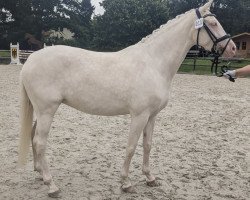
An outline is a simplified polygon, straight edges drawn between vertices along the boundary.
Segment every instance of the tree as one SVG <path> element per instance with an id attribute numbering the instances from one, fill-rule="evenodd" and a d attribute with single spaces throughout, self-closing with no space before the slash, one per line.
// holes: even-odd
<path id="1" fill-rule="evenodd" d="M 65 27 L 69 28 L 74 34 L 74 38 L 73 40 L 63 41 L 62 40 L 58 41 L 59 44 L 63 44 L 73 46 L 75 46 L 88 49 L 89 48 L 91 43 L 93 34 L 92 33 L 92 16 L 94 12 L 94 6 L 92 6 L 91 1 L 92 0 L 83 0 L 79 2 L 75 0 L 75 3 L 73 8 L 72 9 L 73 13 L 71 11 L 67 13 L 70 18 L 69 24 Z M 70 5 L 71 2 L 72 4 L 72 0 L 68 0 Z"/>
<path id="2" fill-rule="evenodd" d="M 35 36 L 38 40 L 42 40 L 43 38 L 42 32 L 45 31 L 52 30 L 50 29 L 58 30 L 58 28 L 67 28 L 74 32 L 76 37 L 77 38 L 86 36 L 90 32 L 86 31 L 91 23 L 91 16 L 93 12 L 94 8 L 91 4 L 89 0 L 83 0 L 80 2 L 77 0 L 10 0 L 8 1 L 1 1 L 0 6 L 0 29 L 1 33 L 0 36 L 1 46 L 6 48 L 9 44 L 9 42 L 21 42 L 21 45 L 25 43 L 25 34 L 29 33 Z"/>
<path id="3" fill-rule="evenodd" d="M 93 21 L 94 33 L 95 33 L 93 41 L 93 48 L 100 50 L 118 50 L 133 44 L 137 42 L 157 28 L 168 20 L 168 0 L 122 0 L 124 1 L 116 0 L 104 0 L 101 5 L 106 9 L 104 14 L 100 16 L 96 16 Z"/>
<path id="4" fill-rule="evenodd" d="M 234 34 L 245 32 L 250 32 L 250 19 L 249 21 L 250 15 L 250 9 L 249 0 L 214 0 L 214 8 L 212 8 L 212 12 L 217 15 L 218 20 L 219 20 L 226 31 L 233 35 Z M 206 0 L 170 0 L 170 15 L 171 17 L 175 17 L 177 15 L 189 10 L 193 8 L 196 8 L 206 3 L 208 1 Z"/>
<path id="5" fill-rule="evenodd" d="M 250 7 L 247 7 L 245 3 L 247 1 L 245 0 L 237 0 L 239 1 L 231 0 L 218 0 L 216 1 L 215 2 L 215 6 L 213 10 L 213 11 L 217 16 L 217 17 L 222 24 L 226 31 L 233 35 L 238 34 L 244 32 L 250 32 Z"/>
<path id="6" fill-rule="evenodd" d="M 171 18 L 175 18 L 174 17 L 187 11 L 194 8 L 197 8 L 202 5 L 206 3 L 208 1 L 206 0 L 169 0 L 170 14 Z"/>

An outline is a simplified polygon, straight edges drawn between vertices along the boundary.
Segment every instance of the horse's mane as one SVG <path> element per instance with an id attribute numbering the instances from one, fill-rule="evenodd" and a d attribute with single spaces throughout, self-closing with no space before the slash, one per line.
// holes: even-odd
<path id="1" fill-rule="evenodd" d="M 158 29 L 154 30 L 151 34 L 141 39 L 138 43 L 138 44 L 140 43 L 144 43 L 155 36 L 158 33 L 162 30 L 165 29 L 169 29 L 173 24 L 174 26 L 175 22 L 184 16 L 194 11 L 194 9 L 192 9 L 182 14 L 178 15 L 174 18 L 170 20 L 165 24 L 161 25 Z"/>

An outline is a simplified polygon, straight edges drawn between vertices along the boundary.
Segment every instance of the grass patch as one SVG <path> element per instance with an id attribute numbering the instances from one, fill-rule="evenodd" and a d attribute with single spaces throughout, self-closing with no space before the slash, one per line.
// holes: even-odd
<path id="1" fill-rule="evenodd" d="M 8 50 L 0 50 L 0 64 L 1 64 L 5 65 L 10 63 L 10 51 Z"/>
<path id="2" fill-rule="evenodd" d="M 6 50 L 2 51 L 0 51 L 0 58 L 2 57 L 6 58 L 4 57 L 10 57 L 10 51 L 8 50 L 4 51 Z"/>

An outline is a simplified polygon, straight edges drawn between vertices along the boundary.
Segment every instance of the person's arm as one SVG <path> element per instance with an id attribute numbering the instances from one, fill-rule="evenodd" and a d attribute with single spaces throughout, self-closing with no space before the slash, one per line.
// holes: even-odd
<path id="1" fill-rule="evenodd" d="M 250 74 L 250 65 L 248 65 L 242 68 L 238 69 L 237 69 L 235 73 L 236 77 L 240 77 L 249 76 Z"/>
<path id="2" fill-rule="evenodd" d="M 250 76 L 250 65 L 247 65 L 247 66 L 240 68 L 236 70 L 229 70 L 223 74 L 223 76 L 229 79 L 231 77 L 235 79 L 236 78 L 248 76 Z"/>

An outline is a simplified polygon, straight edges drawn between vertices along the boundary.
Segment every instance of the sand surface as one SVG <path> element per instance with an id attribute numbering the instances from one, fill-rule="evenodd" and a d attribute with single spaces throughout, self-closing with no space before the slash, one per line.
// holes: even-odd
<path id="1" fill-rule="evenodd" d="M 158 116 L 154 133 L 153 146 L 151 153 L 151 164 L 152 170 L 161 185 L 153 188 L 146 186 L 144 177 L 141 172 L 142 154 L 142 140 L 140 140 L 131 164 L 130 177 L 138 193 L 132 194 L 123 193 L 120 189 L 120 170 L 124 158 L 130 119 L 129 116 L 105 117 L 88 115 L 63 105 L 59 108 L 55 116 L 50 133 L 48 144 L 47 155 L 54 180 L 61 189 L 61 199 L 70 200 L 113 200 L 117 199 L 140 200 L 170 199 L 187 200 L 205 200 L 209 199 L 216 200 L 245 200 L 250 199 L 250 79 L 238 79 L 234 84 L 225 79 L 216 77 L 178 74 L 174 79 L 170 104 Z M 39 175 L 33 171 L 32 154 L 25 169 L 17 169 L 17 151 L 19 127 L 19 93 L 18 78 L 21 66 L 0 66 L 0 200 L 9 200 L 13 199 L 24 200 L 30 199 L 34 200 L 47 199 L 47 187 L 39 179 Z"/>

